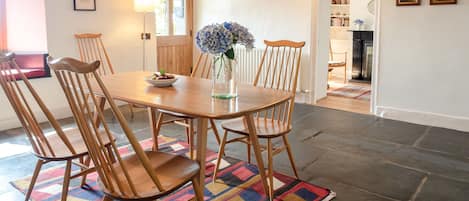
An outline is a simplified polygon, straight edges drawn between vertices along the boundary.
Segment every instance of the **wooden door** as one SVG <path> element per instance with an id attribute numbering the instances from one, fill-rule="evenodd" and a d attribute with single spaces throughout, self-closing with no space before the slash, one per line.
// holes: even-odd
<path id="1" fill-rule="evenodd" d="M 186 75 L 190 75 L 192 66 L 193 42 L 192 30 L 193 24 L 192 20 L 193 18 L 193 0 L 159 0 L 160 3 L 156 10 L 157 32 L 157 49 L 158 69 L 163 69 L 167 72 L 170 73 Z"/>

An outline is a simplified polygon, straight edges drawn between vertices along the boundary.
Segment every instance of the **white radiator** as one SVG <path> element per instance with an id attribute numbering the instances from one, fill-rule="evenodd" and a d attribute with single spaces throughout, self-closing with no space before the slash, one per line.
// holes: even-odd
<path id="1" fill-rule="evenodd" d="M 235 50 L 236 59 L 237 63 L 237 67 L 238 83 L 248 84 L 252 84 L 253 83 L 263 55 L 264 49 L 259 48 L 255 48 L 251 50 L 248 50 L 244 48 L 238 47 L 236 47 Z"/>

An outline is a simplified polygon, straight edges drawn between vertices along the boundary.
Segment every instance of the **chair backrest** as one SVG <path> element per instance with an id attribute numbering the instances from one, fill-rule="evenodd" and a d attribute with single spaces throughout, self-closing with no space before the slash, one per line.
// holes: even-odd
<path id="1" fill-rule="evenodd" d="M 143 174 L 138 176 L 146 176 L 153 181 L 155 190 L 164 191 L 160 182 L 150 165 L 150 161 L 145 153 L 127 122 L 106 88 L 98 73 L 100 66 L 100 62 L 86 63 L 70 58 L 63 58 L 54 60 L 48 57 L 48 62 L 50 66 L 54 71 L 71 107 L 75 120 L 80 130 L 89 152 L 101 180 L 100 180 L 106 191 L 118 197 L 136 198 L 140 197 L 136 189 L 136 185 L 131 178 L 129 171 L 131 167 L 123 163 L 123 157 L 119 151 L 107 124 L 105 120 L 103 111 L 98 107 L 95 108 L 86 101 L 89 94 L 94 94 L 98 90 L 109 105 L 111 110 L 118 121 L 131 146 L 135 152 L 141 164 Z M 90 96 L 94 105 L 98 105 L 98 98 L 93 95 Z M 105 149 L 105 142 L 111 142 L 111 149 Z M 119 169 L 112 164 L 119 163 Z M 100 125 L 104 128 L 100 131 Z M 97 133 L 104 133 L 104 136 Z"/>
<path id="2" fill-rule="evenodd" d="M 41 99 L 25 75 L 21 72 L 19 66 L 15 63 L 14 54 L 10 53 L 2 53 L 0 56 L 0 84 L 24 129 L 33 149 L 33 152 L 38 156 L 44 158 L 61 158 L 76 154 L 75 150 L 59 124 L 52 114 Z M 64 143 L 60 146 L 65 145 L 68 150 L 70 155 L 64 156 L 65 155 L 57 155 L 54 150 L 54 145 L 50 143 L 48 139 L 44 134 L 36 117 L 32 110 L 33 106 L 31 103 L 35 103 L 40 109 L 47 119 L 49 123 L 55 130 L 60 139 Z M 26 87 L 21 86 L 14 75 L 19 75 Z M 32 97 L 32 100 L 28 101 L 28 97 Z M 65 154 L 67 153 L 61 152 L 61 154 Z"/>
<path id="3" fill-rule="evenodd" d="M 211 73 L 213 62 L 213 56 L 207 53 L 201 53 L 199 56 L 191 74 L 191 77 L 194 77 L 206 79 L 210 79 L 211 77 Z"/>
<path id="4" fill-rule="evenodd" d="M 258 117 L 269 118 L 273 120 L 278 120 L 290 124 L 291 120 L 291 113 L 293 112 L 295 95 L 297 86 L 302 53 L 302 49 L 305 45 L 305 42 L 296 42 L 285 40 L 280 41 L 264 41 L 266 46 L 254 82 L 254 86 L 286 91 L 292 93 L 292 98 L 289 102 L 271 108 L 271 112 L 265 112 L 264 115 L 257 114 Z"/>
<path id="5" fill-rule="evenodd" d="M 83 34 L 75 34 L 75 38 L 76 38 L 81 61 L 88 63 L 96 61 L 100 61 L 102 66 L 97 73 L 102 76 L 103 75 L 114 74 L 114 70 L 111 62 L 107 52 L 102 41 L 102 33 L 85 33 Z"/>

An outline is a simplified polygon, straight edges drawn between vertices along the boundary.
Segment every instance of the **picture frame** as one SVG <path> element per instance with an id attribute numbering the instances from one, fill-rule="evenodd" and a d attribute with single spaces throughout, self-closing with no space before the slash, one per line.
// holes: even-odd
<path id="1" fill-rule="evenodd" d="M 421 5 L 421 0 L 396 0 L 396 6 L 416 6 Z"/>
<path id="2" fill-rule="evenodd" d="M 74 10 L 77 11 L 96 11 L 96 0 L 73 0 L 74 4 Z"/>
<path id="3" fill-rule="evenodd" d="M 453 4 L 457 4 L 457 0 L 430 0 L 430 5 L 442 5 Z"/>

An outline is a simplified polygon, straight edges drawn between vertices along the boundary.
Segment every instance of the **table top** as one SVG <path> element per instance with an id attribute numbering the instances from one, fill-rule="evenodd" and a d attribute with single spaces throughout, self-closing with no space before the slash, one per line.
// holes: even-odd
<path id="1" fill-rule="evenodd" d="M 144 106 L 186 114 L 191 116 L 215 119 L 226 119 L 239 117 L 248 113 L 253 113 L 286 101 L 292 98 L 292 93 L 277 90 L 255 87 L 251 85 L 238 85 L 238 98 L 227 100 L 215 99 L 211 97 L 211 81 L 209 80 L 177 75 L 178 80 L 172 87 L 158 88 L 146 83 L 145 78 L 153 74 L 150 72 L 129 72 L 127 73 L 120 73 L 113 75 L 103 76 L 102 79 L 113 99 Z M 102 92 L 94 85 L 93 89 L 97 95 L 102 95 Z"/>

